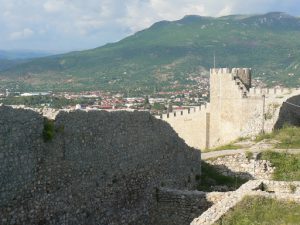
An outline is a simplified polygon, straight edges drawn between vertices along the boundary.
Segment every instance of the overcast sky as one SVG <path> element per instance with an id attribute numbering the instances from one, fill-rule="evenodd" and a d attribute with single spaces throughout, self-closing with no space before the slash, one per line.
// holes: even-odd
<path id="1" fill-rule="evenodd" d="M 163 20 L 176 20 L 181 18 L 186 15 L 192 15 L 213 16 L 215 17 L 232 14 L 243 14 L 264 13 L 272 11 L 277 11 L 286 12 L 295 16 L 300 16 L 300 0 L 0 0 L 0 49 L 27 49 L 55 51 L 66 51 L 92 48 L 97 47 L 109 42 L 115 42 L 135 32 L 148 27 L 155 22 Z"/>

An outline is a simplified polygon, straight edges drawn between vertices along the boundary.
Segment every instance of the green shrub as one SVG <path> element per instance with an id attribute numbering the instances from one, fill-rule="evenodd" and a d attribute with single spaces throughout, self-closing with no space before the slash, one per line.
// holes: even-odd
<path id="1" fill-rule="evenodd" d="M 45 142 L 51 141 L 53 139 L 55 131 L 54 126 L 54 121 L 52 120 L 50 120 L 46 118 L 45 117 L 44 121 L 43 138 Z"/>

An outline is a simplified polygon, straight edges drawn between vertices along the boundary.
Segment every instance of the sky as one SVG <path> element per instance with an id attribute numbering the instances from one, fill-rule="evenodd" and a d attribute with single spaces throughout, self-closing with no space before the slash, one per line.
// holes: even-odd
<path id="1" fill-rule="evenodd" d="M 147 28 L 156 22 L 163 20 L 177 20 L 187 15 L 211 16 L 216 17 L 233 14 L 260 14 L 275 11 L 286 12 L 292 15 L 300 17 L 300 0 L 0 0 L 0 49 L 5 50 L 14 50 L 18 49 L 27 50 L 37 50 L 61 52 L 94 48 L 101 46 L 107 43 L 115 42 L 140 30 Z"/>

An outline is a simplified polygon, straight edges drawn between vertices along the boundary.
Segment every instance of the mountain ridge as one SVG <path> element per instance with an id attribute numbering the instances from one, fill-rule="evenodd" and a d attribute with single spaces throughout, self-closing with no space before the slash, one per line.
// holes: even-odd
<path id="1" fill-rule="evenodd" d="M 254 76 L 263 78 L 269 85 L 283 84 L 287 86 L 298 86 L 300 75 L 300 37 L 300 18 L 280 12 L 272 12 L 261 15 L 231 15 L 217 18 L 192 15 L 186 16 L 179 20 L 173 21 L 162 21 L 155 23 L 147 29 L 138 32 L 115 43 L 111 43 L 97 48 L 35 59 L 23 64 L 14 66 L 0 73 L 0 84 L 12 87 L 18 83 L 19 88 L 26 89 L 75 90 L 92 90 L 96 89 L 113 90 L 125 90 L 142 88 L 152 90 L 156 87 L 172 87 L 174 83 L 184 84 L 188 83 L 187 78 L 191 76 L 208 75 L 209 69 L 212 65 L 214 51 L 217 56 L 217 67 L 254 67 Z"/>

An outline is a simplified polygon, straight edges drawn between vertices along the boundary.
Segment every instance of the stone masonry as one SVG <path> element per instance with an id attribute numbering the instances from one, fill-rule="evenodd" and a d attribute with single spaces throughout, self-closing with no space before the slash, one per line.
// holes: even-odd
<path id="1" fill-rule="evenodd" d="M 122 225 L 135 224 L 144 225 L 153 224 L 169 225 L 168 221 L 160 223 L 156 208 L 158 203 L 157 190 L 162 187 L 166 188 L 186 190 L 194 188 L 196 184 L 196 178 L 200 176 L 200 151 L 190 148 L 184 143 L 167 123 L 156 119 L 146 112 L 116 112 L 112 113 L 95 111 L 85 112 L 81 111 L 69 112 L 60 112 L 54 122 L 54 137 L 46 142 L 43 140 L 44 118 L 39 114 L 29 110 L 15 109 L 1 106 L 0 114 L 0 224 L 89 224 Z M 180 214 L 177 218 L 183 220 L 187 215 Z"/>
<path id="2" fill-rule="evenodd" d="M 251 156 L 249 157 L 244 153 L 240 153 L 242 154 L 238 154 L 220 157 L 213 159 L 206 160 L 207 163 L 214 166 L 214 168 L 218 170 L 222 175 L 234 177 L 236 176 L 246 179 L 260 179 L 271 180 L 275 169 L 269 161 L 265 160 L 261 160 Z"/>

